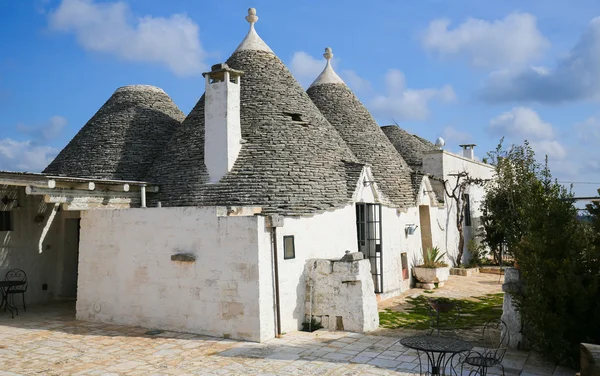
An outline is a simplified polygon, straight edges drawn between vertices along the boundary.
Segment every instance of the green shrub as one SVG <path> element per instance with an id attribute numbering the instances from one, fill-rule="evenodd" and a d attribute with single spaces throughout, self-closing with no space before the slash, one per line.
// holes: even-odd
<path id="1" fill-rule="evenodd" d="M 488 252 L 486 246 L 480 243 L 478 244 L 475 240 L 471 239 L 468 243 L 467 248 L 472 258 L 468 262 L 467 267 L 475 267 L 483 265 L 485 263 L 485 259 Z"/>
<path id="2" fill-rule="evenodd" d="M 580 342 L 600 343 L 600 252 L 593 244 L 593 235 L 589 226 L 577 220 L 575 210 L 570 203 L 562 201 L 555 197 L 546 199 L 536 219 L 532 219 L 533 229 L 519 244 L 515 251 L 525 288 L 523 294 L 516 296 L 517 306 L 522 316 L 524 333 L 534 347 L 554 360 L 564 364 L 576 366 L 579 359 L 579 346 Z"/>
<path id="3" fill-rule="evenodd" d="M 496 180 L 486 187 L 486 196 L 483 201 L 484 226 L 486 231 L 484 241 L 493 250 L 505 243 L 518 264 L 524 286 L 522 292 L 513 295 L 522 319 L 522 331 L 532 347 L 554 361 L 576 367 L 579 360 L 579 346 L 581 342 L 600 343 L 600 248 L 598 231 L 589 224 L 578 220 L 571 192 L 553 180 L 547 162 L 545 166 L 538 163 L 531 147 L 527 142 L 505 151 L 500 144 L 495 152 L 489 154 L 490 159 L 495 166 Z"/>

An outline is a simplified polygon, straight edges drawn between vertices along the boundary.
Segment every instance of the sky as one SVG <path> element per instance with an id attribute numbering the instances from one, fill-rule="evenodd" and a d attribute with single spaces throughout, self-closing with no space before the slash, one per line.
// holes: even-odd
<path id="1" fill-rule="evenodd" d="M 227 59 L 246 35 L 249 26 L 244 18 L 249 7 L 257 8 L 257 31 L 306 89 L 324 68 L 323 48 L 332 47 L 336 71 L 373 114 L 380 126 L 397 123 L 404 129 L 432 141 L 441 136 L 446 142 L 445 149 L 458 153 L 460 143 L 476 143 L 475 155 L 481 159 L 504 137 L 507 145 L 529 141 L 542 161 L 547 154 L 553 175 L 561 182 L 573 182 L 578 196 L 593 196 L 600 184 L 600 2 L 596 0 L 509 0 L 499 1 L 461 0 L 331 0 L 277 1 L 273 0 L 235 1 L 176 0 L 0 0 L 0 170 L 40 172 L 85 124 L 119 86 L 147 83 L 164 89 L 185 114 L 189 112 L 205 90 L 202 72 Z"/>

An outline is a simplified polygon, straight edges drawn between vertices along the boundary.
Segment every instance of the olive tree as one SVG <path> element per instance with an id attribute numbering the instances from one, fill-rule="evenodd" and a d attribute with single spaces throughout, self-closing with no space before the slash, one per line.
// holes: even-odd
<path id="1" fill-rule="evenodd" d="M 600 248 L 593 242 L 597 238 L 593 229 L 589 224 L 579 220 L 572 193 L 553 179 L 547 162 L 543 165 L 539 164 L 531 147 L 526 141 L 523 145 L 513 145 L 507 151 L 500 145 L 489 157 L 496 170 L 496 179 L 487 186 L 483 203 L 486 231 L 485 240 L 491 248 L 500 242 L 505 243 L 517 261 L 524 287 L 521 293 L 513 295 L 522 318 L 523 332 L 533 347 L 553 360 L 573 366 L 578 362 L 579 342 L 600 343 Z"/>

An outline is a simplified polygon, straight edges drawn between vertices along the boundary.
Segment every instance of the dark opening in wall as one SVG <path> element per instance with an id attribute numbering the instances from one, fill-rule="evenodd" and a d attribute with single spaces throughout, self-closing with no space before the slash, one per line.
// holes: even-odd
<path id="1" fill-rule="evenodd" d="M 290 117 L 293 122 L 298 124 L 306 126 L 309 125 L 309 122 L 304 120 L 302 114 L 298 113 L 284 112 L 285 115 Z"/>
<path id="2" fill-rule="evenodd" d="M 0 211 L 0 232 L 5 231 L 13 231 L 12 211 Z"/>

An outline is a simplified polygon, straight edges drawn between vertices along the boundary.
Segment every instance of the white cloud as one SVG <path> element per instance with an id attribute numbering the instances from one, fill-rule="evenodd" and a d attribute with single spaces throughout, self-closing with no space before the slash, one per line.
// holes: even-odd
<path id="1" fill-rule="evenodd" d="M 551 159 L 556 161 L 564 159 L 567 154 L 566 149 L 560 141 L 556 140 L 557 133 L 552 124 L 543 121 L 537 112 L 530 108 L 524 107 L 516 107 L 490 120 L 488 130 L 494 133 L 520 144 L 524 139 L 528 139 L 539 160 L 542 160 L 546 155 Z"/>
<path id="2" fill-rule="evenodd" d="M 443 138 L 446 142 L 446 145 L 453 144 L 464 144 L 472 142 L 472 135 L 467 132 L 462 131 L 458 130 L 451 126 L 447 126 L 443 131 Z"/>
<path id="3" fill-rule="evenodd" d="M 489 76 L 479 94 L 483 100 L 494 103 L 520 101 L 534 101 L 546 103 L 556 103 L 583 100 L 600 100 L 600 16 L 593 19 L 577 43 L 566 56 L 559 59 L 553 69 L 537 67 L 517 70 L 511 69 L 494 72 Z"/>
<path id="4" fill-rule="evenodd" d="M 60 150 L 48 145 L 48 143 L 58 137 L 67 125 L 67 120 L 61 116 L 53 116 L 39 126 L 30 126 L 22 124 L 18 124 L 16 129 L 19 133 L 30 136 L 31 139 L 24 141 L 19 141 L 9 138 L 0 139 L 0 170 L 37 172 L 43 170 L 54 158 Z"/>
<path id="5" fill-rule="evenodd" d="M 597 145 L 600 144 L 600 119 L 594 117 L 590 117 L 583 122 L 575 125 L 574 128 L 580 141 L 584 143 L 588 143 Z"/>
<path id="6" fill-rule="evenodd" d="M 317 59 L 305 52 L 301 51 L 298 51 L 293 54 L 289 67 L 291 72 L 301 85 L 306 88 L 318 77 L 325 67 L 326 63 L 325 59 Z M 331 60 L 334 65 L 336 60 Z"/>
<path id="7" fill-rule="evenodd" d="M 513 138 L 527 138 L 532 137 L 538 139 L 549 139 L 554 137 L 555 133 L 553 126 L 549 123 L 543 121 L 535 111 L 526 107 L 516 107 L 511 110 L 504 113 L 490 120 L 488 129 L 494 133 Z"/>
<path id="8" fill-rule="evenodd" d="M 464 56 L 473 66 L 482 67 L 496 67 L 510 65 L 520 65 L 539 58 L 544 51 L 550 44 L 537 28 L 536 18 L 532 15 L 527 13 L 513 13 L 502 19 L 490 21 L 470 18 L 453 29 L 449 29 L 450 21 L 446 19 L 438 19 L 431 22 L 421 37 L 421 41 L 424 48 L 442 58 Z"/>
<path id="9" fill-rule="evenodd" d="M 390 69 L 385 76 L 387 95 L 379 95 L 372 99 L 369 106 L 371 110 L 379 116 L 393 119 L 397 121 L 410 120 L 423 120 L 427 118 L 429 114 L 429 105 L 432 100 L 439 100 L 445 102 L 450 102 L 455 100 L 456 96 L 453 89 L 450 85 L 446 85 L 438 89 L 431 88 L 423 89 L 409 89 L 406 87 L 404 74 L 400 71 L 395 69 Z"/>
<path id="10" fill-rule="evenodd" d="M 600 156 L 596 155 L 595 158 L 592 158 L 584 161 L 582 170 L 583 170 L 588 173 L 595 174 L 599 174 L 600 172 Z M 597 181 L 598 176 L 597 175 L 593 177 L 594 181 Z"/>
<path id="11" fill-rule="evenodd" d="M 205 67 L 203 61 L 206 55 L 200 43 L 198 25 L 184 14 L 174 14 L 167 18 L 147 16 L 137 18 L 132 23 L 129 7 L 125 2 L 96 3 L 92 0 L 63 0 L 58 8 L 49 14 L 49 25 L 52 30 L 73 33 L 82 47 L 90 51 L 107 53 L 129 61 L 158 63 L 166 66 L 178 76 L 199 75 Z"/>
<path id="12" fill-rule="evenodd" d="M 53 159 L 57 154 L 59 150 L 49 146 L 37 146 L 31 141 L 16 141 L 8 138 L 4 139 L 0 139 L 0 170 L 38 172 L 44 169 Z"/>
<path id="13" fill-rule="evenodd" d="M 355 71 L 347 69 L 341 71 L 341 75 L 346 84 L 355 92 L 367 92 L 372 89 L 371 84 L 368 80 L 364 79 L 358 75 Z"/>
<path id="14" fill-rule="evenodd" d="M 64 117 L 60 116 L 53 116 L 46 122 L 43 125 L 35 127 L 29 126 L 22 124 L 17 124 L 17 131 L 26 134 L 33 135 L 36 142 L 44 142 L 52 140 L 57 137 L 61 133 L 68 122 Z"/>
<path id="15" fill-rule="evenodd" d="M 561 160 L 565 158 L 567 154 L 567 152 L 563 145 L 559 142 L 555 140 L 543 140 L 539 141 L 532 141 L 531 145 L 535 152 L 538 157 L 547 156 L 551 159 Z"/>
<path id="16" fill-rule="evenodd" d="M 293 55 L 289 65 L 289 68 L 293 75 L 304 88 L 308 88 L 322 72 L 326 65 L 326 60 L 313 57 L 304 51 L 296 51 Z M 354 70 L 348 69 L 344 69 L 338 72 L 339 60 L 334 57 L 331 62 L 334 69 L 347 85 L 351 89 L 355 92 L 367 92 L 371 90 L 371 83 L 367 80 L 359 76 Z"/>

